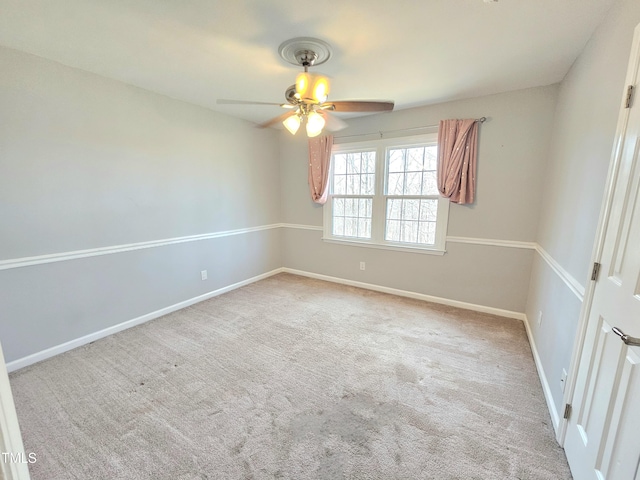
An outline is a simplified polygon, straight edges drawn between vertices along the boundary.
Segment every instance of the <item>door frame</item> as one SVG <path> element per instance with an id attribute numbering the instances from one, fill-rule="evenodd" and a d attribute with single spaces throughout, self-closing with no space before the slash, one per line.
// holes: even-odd
<path id="1" fill-rule="evenodd" d="M 29 480 L 30 476 L 27 464 L 23 462 L 26 457 L 17 417 L 9 379 L 5 364 L 1 344 L 0 347 L 0 452 L 9 452 L 20 456 L 22 461 L 17 463 L 11 462 L 6 463 L 0 457 L 0 478 L 8 480 Z"/>
<path id="2" fill-rule="evenodd" d="M 630 108 L 626 107 L 628 85 L 634 85 L 635 90 L 639 87 L 633 84 L 640 68 L 640 23 L 635 28 L 623 91 L 614 141 L 596 232 L 590 266 L 601 261 L 604 246 L 605 234 L 611 215 L 611 211 L 619 169 L 624 139 L 626 134 L 630 111 L 633 107 L 634 99 L 632 99 Z M 584 347 L 585 339 L 597 281 L 589 280 L 586 287 L 579 318 L 577 332 L 575 339 L 570 363 L 565 392 L 563 396 L 563 403 L 571 405 L 575 392 L 578 370 Z M 561 418 L 556 437 L 559 444 L 564 445 L 569 419 Z"/>

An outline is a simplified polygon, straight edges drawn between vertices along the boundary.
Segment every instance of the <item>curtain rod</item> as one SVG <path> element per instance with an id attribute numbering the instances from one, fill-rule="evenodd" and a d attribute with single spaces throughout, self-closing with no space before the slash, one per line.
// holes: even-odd
<path id="1" fill-rule="evenodd" d="M 374 135 L 378 135 L 382 138 L 384 134 L 400 132 L 406 132 L 414 130 L 419 130 L 429 128 L 434 128 L 439 126 L 439 124 L 430 125 L 401 129 L 381 131 L 370 133 L 359 134 L 349 135 L 334 137 L 334 139 L 340 139 L 356 137 Z M 487 120 L 486 117 L 482 117 L 474 120 L 477 122 L 483 123 Z"/>

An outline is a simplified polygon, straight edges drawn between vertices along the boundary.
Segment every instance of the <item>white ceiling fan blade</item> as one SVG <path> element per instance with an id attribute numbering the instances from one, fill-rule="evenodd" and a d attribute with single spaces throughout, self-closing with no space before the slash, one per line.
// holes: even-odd
<path id="1" fill-rule="evenodd" d="M 324 110 L 319 110 L 319 113 L 324 117 L 325 121 L 325 126 L 326 130 L 331 131 L 337 131 L 342 130 L 348 127 L 347 123 L 341 119 L 331 114 Z"/>
<path id="2" fill-rule="evenodd" d="M 257 125 L 257 127 L 262 128 L 266 128 L 271 126 L 282 122 L 291 116 L 295 115 L 297 113 L 295 112 L 287 112 L 285 113 L 280 115 L 267 121 Z"/>

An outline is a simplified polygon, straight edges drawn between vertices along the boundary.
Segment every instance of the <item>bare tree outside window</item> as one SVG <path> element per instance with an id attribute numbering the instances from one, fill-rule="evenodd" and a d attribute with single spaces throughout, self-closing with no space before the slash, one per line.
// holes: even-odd
<path id="1" fill-rule="evenodd" d="M 438 160 L 437 135 L 433 134 L 405 139 L 378 140 L 356 144 L 334 145 L 330 177 L 329 200 L 325 206 L 325 240 L 364 243 L 385 248 L 411 248 L 423 250 L 427 253 L 444 253 L 449 202 L 440 196 L 437 186 L 437 164 Z"/>
<path id="2" fill-rule="evenodd" d="M 437 188 L 437 145 L 418 147 L 389 149 L 387 158 L 385 198 L 386 196 L 385 240 L 393 242 L 434 245 L 436 240 L 436 230 L 438 203 L 439 194 Z"/>

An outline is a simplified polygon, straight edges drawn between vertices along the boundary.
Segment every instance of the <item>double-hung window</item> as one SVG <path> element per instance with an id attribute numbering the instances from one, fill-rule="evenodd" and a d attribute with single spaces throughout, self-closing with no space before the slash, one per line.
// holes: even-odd
<path id="1" fill-rule="evenodd" d="M 437 188 L 437 136 L 433 134 L 406 138 L 384 139 L 374 141 L 333 145 L 328 202 L 325 206 L 324 229 L 324 240 L 340 242 L 352 242 L 384 248 L 417 249 L 426 253 L 444 253 L 448 215 L 449 201 L 439 196 Z"/>

